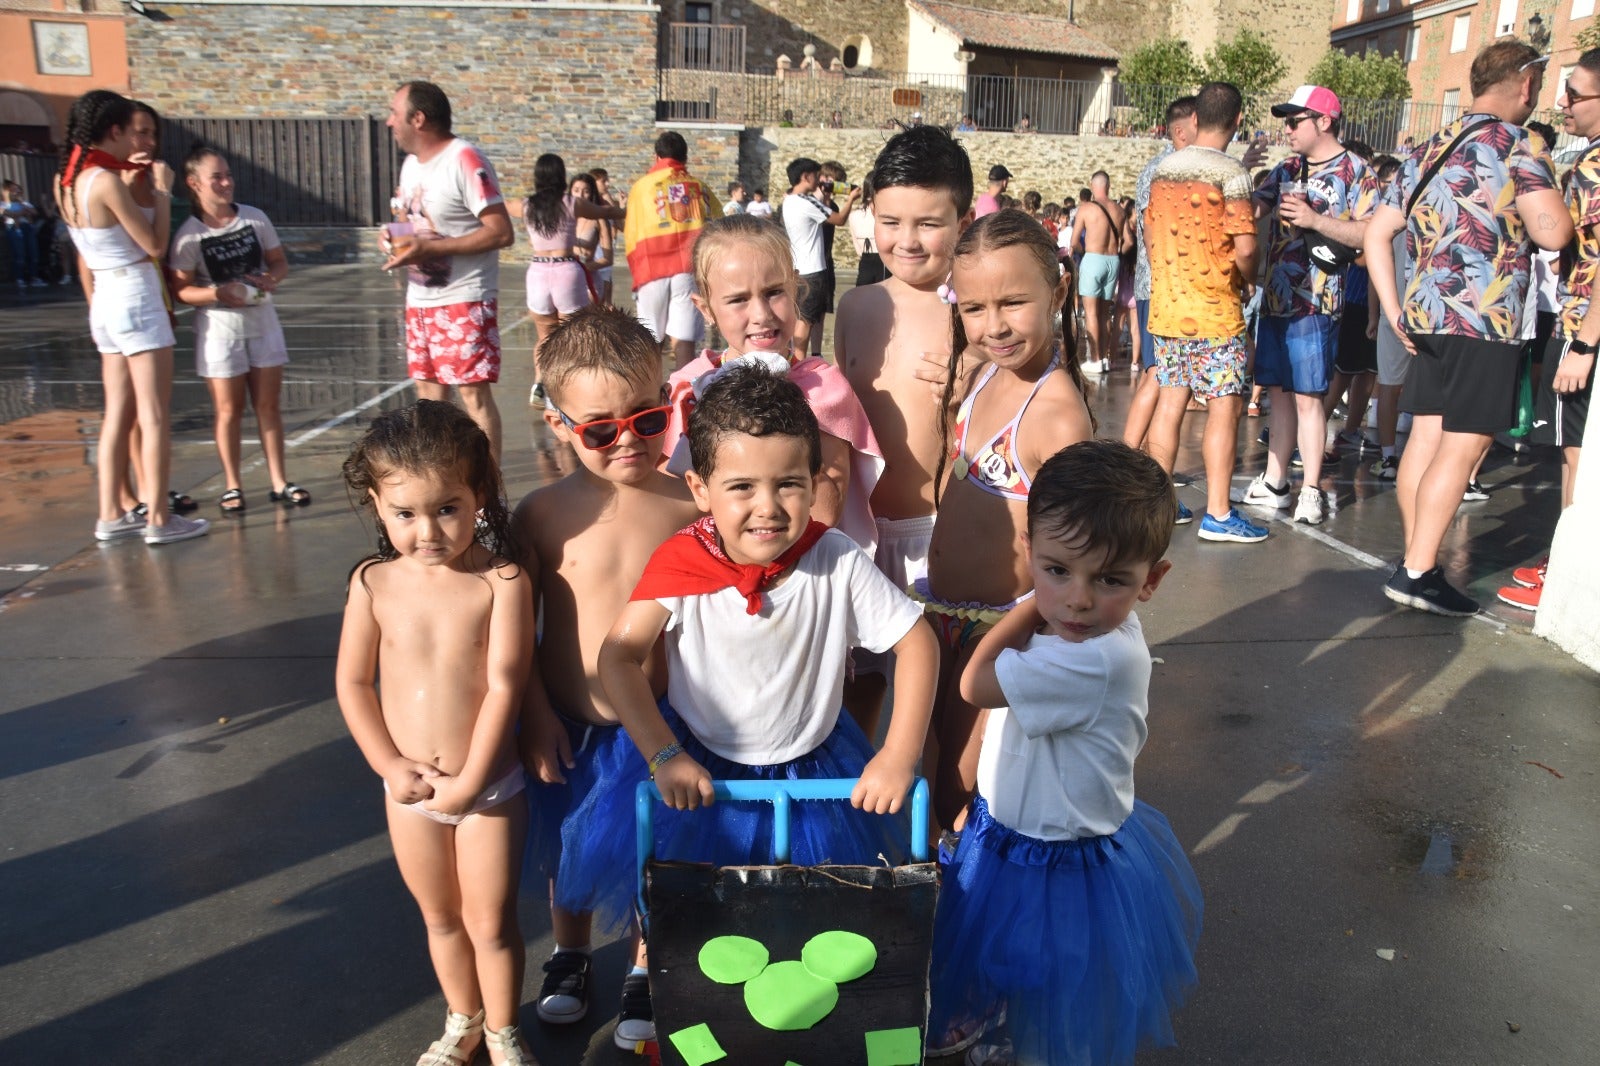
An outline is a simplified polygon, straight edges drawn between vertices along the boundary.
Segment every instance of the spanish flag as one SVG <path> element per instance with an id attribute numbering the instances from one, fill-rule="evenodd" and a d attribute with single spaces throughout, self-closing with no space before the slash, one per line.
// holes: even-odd
<path id="1" fill-rule="evenodd" d="M 630 186 L 624 230 L 629 268 L 635 292 L 648 282 L 673 275 L 692 272 L 692 248 L 699 231 L 709 219 L 721 216 L 721 205 L 713 194 L 697 179 L 690 176 L 681 163 L 667 159 L 658 159 L 645 176 Z"/>

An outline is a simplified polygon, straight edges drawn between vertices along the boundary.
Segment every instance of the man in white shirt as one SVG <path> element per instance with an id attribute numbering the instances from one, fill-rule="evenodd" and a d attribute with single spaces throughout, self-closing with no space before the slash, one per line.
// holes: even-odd
<path id="1" fill-rule="evenodd" d="M 385 228 L 382 244 L 388 256 L 383 269 L 410 268 L 405 317 L 408 367 L 420 398 L 446 400 L 451 385 L 458 389 L 463 407 L 486 434 L 497 462 L 501 452 L 501 419 L 490 387 L 499 379 L 500 346 L 497 316 L 499 249 L 512 245 L 515 235 L 492 166 L 476 147 L 452 134 L 450 101 L 440 87 L 420 80 L 401 84 L 391 99 L 388 123 L 398 147 L 408 154 L 400 173 L 399 196 L 405 219 Z"/>
<path id="2" fill-rule="evenodd" d="M 860 189 L 852 189 L 843 205 L 833 212 L 815 196 L 820 182 L 822 166 L 817 160 L 804 157 L 792 161 L 786 169 L 791 189 L 782 202 L 781 215 L 790 240 L 795 267 L 801 283 L 797 309 L 799 318 L 794 335 L 796 353 L 821 355 L 824 319 L 831 308 L 827 249 L 823 245 L 823 225 L 842 226 L 860 195 Z"/>

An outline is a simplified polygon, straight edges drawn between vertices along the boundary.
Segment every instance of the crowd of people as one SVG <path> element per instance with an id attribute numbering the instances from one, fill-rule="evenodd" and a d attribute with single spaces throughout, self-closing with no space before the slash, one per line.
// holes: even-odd
<path id="1" fill-rule="evenodd" d="M 655 819 L 656 857 L 743 866 L 771 860 L 773 813 L 714 801 L 714 780 L 855 778 L 849 804 L 800 804 L 791 831 L 794 863 L 909 861 L 901 807 L 917 772 L 931 781 L 943 887 L 934 924 L 927 1053 L 974 1063 L 1129 1063 L 1139 1046 L 1173 1043 L 1172 1016 L 1193 989 L 1203 903 L 1193 871 L 1165 819 L 1135 796 L 1134 762 L 1146 738 L 1151 661 L 1135 608 L 1159 591 L 1174 528 L 1195 521 L 1172 485 L 1181 420 L 1201 401 L 1207 496 L 1200 538 L 1254 544 L 1270 535 L 1258 512 L 1284 510 L 1314 526 L 1328 515 L 1320 477 L 1336 393 L 1349 391 L 1347 433 L 1361 434 L 1362 379 L 1376 377 L 1379 418 L 1412 415 L 1398 463 L 1392 429 L 1377 467 L 1396 479 L 1405 552 L 1383 588 L 1396 603 L 1454 616 L 1478 609 L 1438 568 L 1438 544 L 1493 436 L 1516 421 L 1516 375 L 1537 326 L 1539 261 L 1551 272 L 1554 306 L 1542 358 L 1550 425 L 1575 467 L 1600 327 L 1588 304 L 1600 239 L 1599 163 L 1580 158 L 1564 203 L 1543 137 L 1524 128 L 1543 84 L 1542 56 L 1506 39 L 1476 57 L 1467 114 L 1403 160 L 1368 159 L 1339 137 L 1340 101 L 1324 87 L 1304 86 L 1273 108 L 1294 152 L 1258 179 L 1228 151 L 1242 121 L 1239 89 L 1214 82 L 1167 108 L 1171 144 L 1147 166 L 1130 201 L 1112 201 L 1107 175 L 1095 174 L 1068 222 L 1033 195 L 1005 204 L 1010 172 L 997 165 L 979 196 L 967 151 L 947 130 L 919 124 L 890 136 L 859 188 L 836 163 L 795 159 L 776 221 L 736 182 L 725 206 L 690 172 L 682 135 L 662 132 L 651 168 L 615 203 L 603 171 L 570 180 L 560 156 L 541 156 L 521 215 L 533 245 L 527 303 L 538 327 L 534 412 L 576 460 L 569 474 L 512 502 L 500 473 L 498 268 L 515 229 L 491 162 L 452 130 L 449 98 L 431 82 L 406 82 L 391 96 L 389 125 L 405 153 L 384 266 L 408 271 L 405 347 L 419 399 L 376 418 L 343 465 L 346 485 L 377 526 L 377 550 L 352 573 L 338 657 L 336 694 L 354 739 L 382 786 L 394 855 L 424 919 L 448 1018 L 418 1066 L 459 1066 L 485 1047 L 496 1066 L 534 1063 L 519 1024 L 526 959 L 516 911 L 524 863 L 548 884 L 554 942 L 534 1008 L 544 1024 L 572 1024 L 590 1012 L 593 935 L 633 929 L 614 1041 L 629 1050 L 656 1038 L 648 954 L 636 921 L 634 789 L 652 779 L 666 807 Z M 160 286 L 175 175 L 153 158 L 131 100 L 91 93 L 75 108 L 59 198 L 85 266 L 108 397 L 100 457 L 102 531 L 161 543 L 205 532 L 167 507 L 165 409 L 174 341 Z M 237 470 L 237 413 L 248 391 L 265 426 L 284 352 L 267 298 L 288 267 L 265 215 L 233 202 L 225 158 L 202 146 L 185 168 L 197 212 L 172 241 L 175 294 L 208 315 L 196 356 L 218 402 L 218 448 Z M 1120 311 L 1134 337 L 1140 383 L 1123 442 L 1098 440 L 1087 375 L 1108 371 Z M 1270 407 L 1267 469 L 1244 490 L 1229 492 L 1253 381 Z M 1560 97 L 1572 133 L 1600 135 L 1600 49 L 1582 55 Z M 599 249 L 621 223 L 637 313 L 609 306 Z M 846 225 L 864 242 L 863 281 L 834 303 L 831 227 Z M 128 506 L 128 431 L 141 427 L 143 515 Z M 280 454 L 272 498 L 301 504 Z M 826 314 L 836 313 L 832 363 L 819 357 Z M 711 324 L 723 346 L 697 350 Z"/>

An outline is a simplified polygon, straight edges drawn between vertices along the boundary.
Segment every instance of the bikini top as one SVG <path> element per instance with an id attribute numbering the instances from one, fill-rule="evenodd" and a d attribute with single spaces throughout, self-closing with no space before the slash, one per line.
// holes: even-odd
<path id="1" fill-rule="evenodd" d="M 959 408 L 955 424 L 955 444 L 951 460 L 962 460 L 954 468 L 954 477 L 969 479 L 974 486 L 990 494 L 1011 500 L 1027 501 L 1032 482 L 1017 456 L 1016 439 L 1019 425 L 1029 405 L 1051 372 L 1060 365 L 1061 354 L 1057 351 L 1012 419 L 971 458 L 967 458 L 966 439 L 972 408 L 977 396 L 991 379 L 998 368 L 991 365 Z"/>

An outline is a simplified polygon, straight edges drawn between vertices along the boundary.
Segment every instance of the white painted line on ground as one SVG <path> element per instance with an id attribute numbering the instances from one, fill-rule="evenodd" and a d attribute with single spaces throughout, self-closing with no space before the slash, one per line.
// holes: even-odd
<path id="1" fill-rule="evenodd" d="M 0 564 L 0 571 L 7 572 L 33 573 L 46 571 L 48 566 L 41 564 Z"/>
<path id="2" fill-rule="evenodd" d="M 335 416 L 319 425 L 308 430 L 286 441 L 287 446 L 293 448 L 306 443 L 348 421 L 367 409 L 378 404 L 404 390 L 412 387 L 412 382 L 408 379 L 395 384 L 372 398 Z"/>

